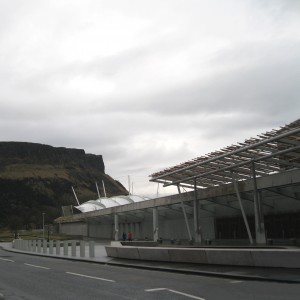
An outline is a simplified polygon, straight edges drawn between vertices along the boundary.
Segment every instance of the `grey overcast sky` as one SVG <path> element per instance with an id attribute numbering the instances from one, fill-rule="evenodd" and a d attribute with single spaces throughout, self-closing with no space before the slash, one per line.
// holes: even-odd
<path id="1" fill-rule="evenodd" d="M 119 180 L 127 187 L 127 175 L 131 175 L 135 194 L 156 194 L 157 185 L 148 182 L 148 175 L 159 170 L 190 159 L 291 122 L 299 118 L 300 98 L 300 0 L 152 0 L 0 0 L 0 103 L 1 141 L 21 141 L 41 143 L 50 145 L 84 149 L 87 153 L 102 154 L 106 165 L 106 173 Z M 160 189 L 160 193 L 170 193 L 167 189 Z"/>

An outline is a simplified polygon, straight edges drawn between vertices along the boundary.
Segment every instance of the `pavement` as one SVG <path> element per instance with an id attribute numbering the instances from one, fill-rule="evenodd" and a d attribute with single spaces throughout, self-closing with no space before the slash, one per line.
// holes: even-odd
<path id="1" fill-rule="evenodd" d="M 250 267 L 234 266 L 208 265 L 198 264 L 176 263 L 149 261 L 132 260 L 124 259 L 119 259 L 108 257 L 106 253 L 105 246 L 110 244 L 110 242 L 106 241 L 104 242 L 96 242 L 95 247 L 95 258 L 90 258 L 86 257 L 82 258 L 79 254 L 79 249 L 77 250 L 76 257 L 69 254 L 69 256 L 44 254 L 43 253 L 29 252 L 17 250 L 12 247 L 12 243 L 0 243 L 0 247 L 4 250 L 31 255 L 36 255 L 70 260 L 96 263 L 129 268 L 135 268 L 158 271 L 179 273 L 192 275 L 220 277 L 242 280 L 266 281 L 288 283 L 300 283 L 300 269 L 280 268 L 266 268 Z M 85 252 L 88 253 L 88 248 Z"/>

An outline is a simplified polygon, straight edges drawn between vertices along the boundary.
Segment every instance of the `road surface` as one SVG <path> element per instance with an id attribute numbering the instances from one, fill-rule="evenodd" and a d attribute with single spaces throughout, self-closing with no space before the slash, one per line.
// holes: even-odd
<path id="1" fill-rule="evenodd" d="M 255 299 L 290 299 L 300 300 L 300 284 L 291 284 L 257 281 L 247 281 L 162 272 L 137 269 L 74 261 L 38 256 L 34 256 L 0 250 L 0 299 L 30 299 L 34 300 L 49 299 L 53 300 L 66 299 L 79 300 L 90 299 L 167 299 L 177 300 L 203 299 L 207 300 L 218 299 L 238 300 Z"/>

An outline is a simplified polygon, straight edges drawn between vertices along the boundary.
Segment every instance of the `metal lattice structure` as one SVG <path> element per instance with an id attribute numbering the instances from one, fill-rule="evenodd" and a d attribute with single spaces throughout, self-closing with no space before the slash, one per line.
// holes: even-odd
<path id="1" fill-rule="evenodd" d="M 219 150 L 180 164 L 150 175 L 150 181 L 164 184 L 164 186 L 177 185 L 190 188 L 207 188 L 231 183 L 235 180 L 241 181 L 253 178 L 253 176 L 260 177 L 300 168 L 300 119 L 295 121 L 276 130 L 273 130 L 259 135 L 255 138 L 248 139 L 243 142 L 236 145 L 232 145 Z"/>

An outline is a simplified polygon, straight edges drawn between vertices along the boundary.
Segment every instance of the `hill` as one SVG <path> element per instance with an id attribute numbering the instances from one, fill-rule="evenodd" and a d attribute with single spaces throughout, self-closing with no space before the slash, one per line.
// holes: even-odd
<path id="1" fill-rule="evenodd" d="M 77 204 L 72 191 L 72 185 L 75 190 L 80 203 L 92 199 L 98 198 L 95 182 L 98 182 L 100 193 L 102 197 L 104 194 L 102 184 L 104 180 L 107 196 L 120 195 L 128 194 L 127 190 L 117 181 L 113 180 L 109 175 L 105 174 L 105 166 L 101 155 L 86 154 L 84 150 L 50 146 L 36 143 L 16 142 L 0 142 L 0 227 L 11 226 L 24 227 L 28 228 L 33 227 L 40 227 L 42 222 L 42 213 L 45 212 L 45 222 L 51 222 L 55 218 L 61 215 L 61 206 L 73 204 Z"/>

